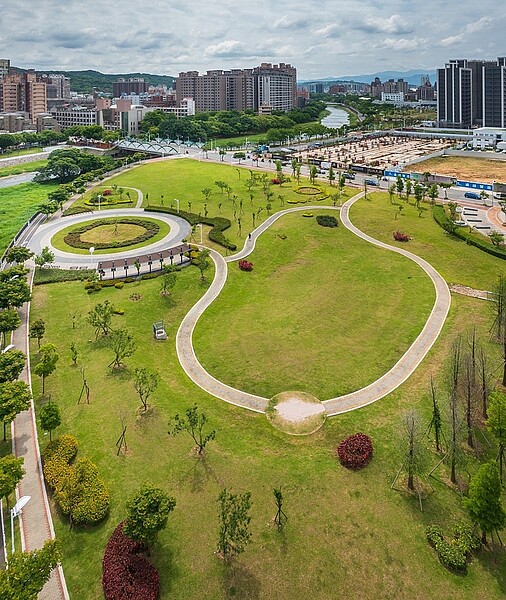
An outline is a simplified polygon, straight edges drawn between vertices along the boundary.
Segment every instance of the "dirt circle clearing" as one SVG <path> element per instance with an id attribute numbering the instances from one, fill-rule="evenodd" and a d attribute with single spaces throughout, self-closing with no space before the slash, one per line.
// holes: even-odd
<path id="1" fill-rule="evenodd" d="M 280 430 L 293 435 L 306 435 L 317 431 L 323 424 L 326 418 L 326 414 L 324 406 L 317 398 L 304 392 L 293 391 L 279 393 L 272 398 L 266 411 L 266 416 L 273 426 Z"/>

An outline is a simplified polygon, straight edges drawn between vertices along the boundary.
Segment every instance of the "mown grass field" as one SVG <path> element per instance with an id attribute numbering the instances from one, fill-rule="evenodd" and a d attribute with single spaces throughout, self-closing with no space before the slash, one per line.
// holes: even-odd
<path id="1" fill-rule="evenodd" d="M 323 400 L 348 393 L 369 384 L 391 368 L 420 332 L 436 298 L 432 282 L 415 263 L 395 253 L 377 248 L 355 236 L 342 226 L 335 228 L 322 227 L 313 219 L 304 218 L 300 212 L 281 218 L 259 238 L 254 253 L 247 259 L 255 264 L 252 272 L 242 272 L 236 263 L 230 263 L 226 287 L 219 297 L 203 315 L 195 331 L 195 350 L 202 363 L 211 374 L 230 385 L 269 398 L 286 390 L 298 390 L 312 394 Z M 315 216 L 330 211 L 314 211 Z"/>
<path id="2" fill-rule="evenodd" d="M 465 518 L 461 497 L 447 486 L 448 472 L 442 467 L 420 512 L 417 498 L 390 488 L 402 462 L 402 416 L 409 408 L 418 410 L 428 428 L 431 405 L 426 395 L 431 375 L 435 378 L 444 404 L 444 366 L 454 336 L 474 325 L 493 361 L 499 362 L 499 348 L 489 341 L 490 315 L 488 303 L 456 295 L 443 333 L 414 375 L 388 397 L 363 409 L 328 419 L 321 431 L 307 437 L 291 437 L 274 429 L 264 416 L 233 407 L 200 391 L 182 372 L 175 353 L 175 335 L 181 319 L 206 289 L 195 267 L 182 270 L 171 298 L 161 298 L 159 280 L 127 284 L 123 289 L 105 288 L 96 295 L 87 295 L 81 282 L 36 287 L 30 317 L 46 320 L 46 342 L 55 342 L 61 357 L 56 372 L 47 379 L 47 390 L 62 409 L 63 422 L 57 432 L 77 435 L 81 454 L 95 460 L 111 491 L 111 516 L 97 528 L 69 530 L 66 520 L 55 513 L 55 528 L 64 550 L 63 564 L 71 596 L 84 600 L 101 598 L 101 562 L 107 538 L 125 515 L 125 504 L 143 482 L 159 486 L 175 497 L 178 505 L 150 555 L 161 575 L 162 599 L 219 598 L 271 599 L 326 598 L 499 599 L 506 594 L 506 552 L 502 549 L 485 550 L 474 559 L 465 578 L 444 571 L 425 539 L 425 526 L 438 522 L 449 535 L 454 523 Z M 275 360 L 286 360 L 265 342 L 303 339 L 305 353 L 315 356 L 312 371 L 302 364 L 298 383 L 321 382 L 322 387 L 340 384 L 338 369 L 331 363 L 336 323 L 362 315 L 362 320 L 375 319 L 390 306 L 398 307 L 383 316 L 414 333 L 431 297 L 425 277 L 408 279 L 414 265 L 378 255 L 373 247 L 362 247 L 343 230 L 312 230 L 314 220 L 293 217 L 281 220 L 258 241 L 252 273 L 238 273 L 234 264 L 221 303 L 222 312 L 196 332 L 199 343 L 212 345 L 203 333 L 220 339 L 212 351 L 222 359 L 231 381 L 239 363 L 258 357 L 266 387 L 270 371 L 283 375 Z M 480 287 L 490 286 L 504 263 L 464 244 L 448 239 L 429 215 L 407 207 L 396 221 L 387 194 L 371 194 L 372 201 L 360 200 L 351 211 L 352 221 L 372 235 L 392 243 L 392 231 L 401 228 L 414 237 L 405 247 L 426 257 L 450 280 Z M 224 487 L 237 492 L 252 491 L 252 542 L 235 562 L 227 566 L 214 555 L 218 530 L 216 497 Z M 181 180 L 154 164 L 120 175 L 150 194 L 195 199 L 214 177 L 238 179 L 236 169 L 219 165 L 219 172 L 199 163 L 185 170 L 187 161 L 172 161 L 181 165 Z M 108 299 L 126 312 L 115 318 L 115 325 L 124 325 L 134 333 L 139 348 L 122 372 L 110 373 L 111 352 L 86 322 L 85 315 L 97 303 Z M 196 402 L 205 411 L 217 433 L 203 461 L 194 457 L 191 438 L 168 436 L 169 420 Z M 359 430 L 372 436 L 374 458 L 365 470 L 351 473 L 340 466 L 335 456 L 336 445 L 344 437 Z M 140 417 L 132 379 L 133 368 L 144 365 L 161 373 L 161 383 L 152 398 L 153 409 L 147 418 Z M 354 361 L 345 357 L 358 379 L 370 380 L 382 352 L 392 350 L 383 338 L 400 332 L 376 332 Z M 282 486 L 289 523 L 282 534 L 273 527 L 275 511 L 272 488 Z M 82 384 L 80 367 L 84 365 L 92 396 L 90 405 L 77 404 Z M 168 341 L 161 343 L 152 339 L 152 321 L 165 319 Z M 121 419 L 127 426 L 128 453 L 117 457 L 115 443 L 121 433 Z M 257 332 L 266 354 L 263 365 L 259 349 L 240 340 L 249 330 Z M 429 437 L 425 439 L 427 470 L 440 460 Z M 480 441 L 480 459 L 496 457 L 494 444 Z M 70 343 L 75 340 L 79 353 L 78 368 L 71 366 Z M 466 451 L 468 472 L 475 472 L 479 458 Z M 313 332 L 298 313 L 312 308 Z M 34 375 L 34 392 L 39 406 L 40 383 Z M 354 339 L 348 330 L 347 348 L 354 353 Z M 317 288 L 330 292 L 323 304 Z M 356 322 L 364 336 L 368 325 Z M 72 328 L 72 315 L 77 315 L 76 329 Z M 407 341 L 395 337 L 398 348 Z M 31 348 L 36 362 L 36 342 Z M 41 433 L 42 447 L 48 439 Z"/>
<path id="3" fill-rule="evenodd" d="M 36 212 L 39 205 L 46 201 L 48 194 L 56 188 L 56 185 L 44 184 L 29 183 L 0 189 L 0 256 L 14 236 L 25 222 Z"/>

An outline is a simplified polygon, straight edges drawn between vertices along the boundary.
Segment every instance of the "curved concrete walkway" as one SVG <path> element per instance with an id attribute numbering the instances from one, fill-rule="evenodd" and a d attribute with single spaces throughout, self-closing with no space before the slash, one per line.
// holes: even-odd
<path id="1" fill-rule="evenodd" d="M 379 247 L 396 252 L 416 262 L 432 280 L 436 291 L 436 299 L 432 310 L 422 331 L 398 362 L 383 376 L 368 386 L 349 394 L 323 401 L 327 414 L 331 416 L 365 406 L 382 398 L 392 392 L 408 378 L 421 362 L 440 334 L 451 304 L 451 297 L 447 284 L 441 276 L 429 263 L 406 250 L 378 241 L 362 232 L 352 224 L 349 218 L 349 208 L 363 196 L 363 191 L 347 201 L 341 208 L 322 206 L 309 206 L 290 208 L 279 212 L 271 216 L 252 232 L 251 237 L 247 239 L 242 250 L 231 256 L 225 258 L 213 250 L 209 253 L 215 265 L 215 276 L 213 282 L 204 295 L 190 310 L 182 321 L 176 336 L 176 350 L 182 368 L 194 383 L 210 394 L 228 402 L 258 412 L 265 412 L 269 399 L 247 393 L 229 386 L 215 378 L 206 371 L 197 359 L 193 346 L 192 335 L 199 318 L 210 304 L 215 300 L 225 285 L 228 271 L 226 264 L 246 257 L 254 250 L 257 238 L 278 219 L 287 214 L 303 211 L 323 209 L 328 210 L 340 210 L 342 224 L 353 233 L 363 239 Z"/>
<path id="2" fill-rule="evenodd" d="M 44 247 L 49 247 L 55 256 L 55 264 L 67 269 L 70 265 L 79 267 L 96 268 L 99 261 L 114 260 L 159 252 L 177 244 L 191 233 L 191 227 L 186 220 L 171 214 L 145 211 L 139 208 L 124 208 L 122 209 L 110 209 L 97 211 L 93 213 L 84 213 L 49 221 L 39 226 L 30 239 L 28 246 L 35 254 L 39 254 Z M 86 254 L 75 254 L 54 248 L 51 243 L 52 237 L 64 227 L 82 223 L 100 218 L 117 217 L 135 217 L 154 218 L 168 224 L 170 228 L 169 232 L 163 239 L 141 248 L 108 254 L 97 254 L 92 257 Z"/>

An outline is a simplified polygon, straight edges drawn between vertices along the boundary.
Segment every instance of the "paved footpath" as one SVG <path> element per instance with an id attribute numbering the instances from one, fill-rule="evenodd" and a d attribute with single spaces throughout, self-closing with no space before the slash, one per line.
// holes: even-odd
<path id="1" fill-rule="evenodd" d="M 227 263 L 243 259 L 253 251 L 258 237 L 280 217 L 294 212 L 324 209 L 341 211 L 341 223 L 357 236 L 379 247 L 399 253 L 417 263 L 431 279 L 436 291 L 436 300 L 430 315 L 422 331 L 398 362 L 383 376 L 368 386 L 347 395 L 322 401 L 329 416 L 360 408 L 378 400 L 392 392 L 412 374 L 435 342 L 441 331 L 451 304 L 451 296 L 447 284 L 441 276 L 431 265 L 421 258 L 403 249 L 378 241 L 362 232 L 352 224 L 349 218 L 349 208 L 363 196 L 363 191 L 347 201 L 342 207 L 305 206 L 286 209 L 271 216 L 252 232 L 251 237 L 247 239 L 242 250 L 231 256 L 225 258 L 215 251 L 209 252 L 216 268 L 214 280 L 204 295 L 192 308 L 183 319 L 176 337 L 176 348 L 179 360 L 183 369 L 193 382 L 210 394 L 233 404 L 258 412 L 265 412 L 269 399 L 253 395 L 231 387 L 218 380 L 208 373 L 197 359 L 193 346 L 192 337 L 196 323 L 207 307 L 217 298 L 224 286 L 227 278 Z"/>
<path id="2" fill-rule="evenodd" d="M 19 414 L 12 425 L 13 452 L 16 456 L 24 458 L 24 466 L 26 473 L 18 486 L 17 498 L 28 495 L 32 498 L 24 508 L 19 519 L 21 529 L 22 545 L 23 550 L 30 551 L 41 548 L 46 540 L 55 538 L 51 515 L 44 482 L 41 464 L 35 418 L 34 404 L 32 400 L 30 409 Z M 38 596 L 39 600 L 67 600 L 69 597 L 62 568 L 60 566 L 53 571 L 49 580 Z M 12 343 L 28 357 L 27 366 L 29 364 L 28 328 L 30 304 L 26 302 L 19 311 L 22 325 L 12 334 Z M 30 369 L 26 366 L 19 378 L 31 385 Z M 33 269 L 30 269 L 30 285 L 33 277 Z"/>

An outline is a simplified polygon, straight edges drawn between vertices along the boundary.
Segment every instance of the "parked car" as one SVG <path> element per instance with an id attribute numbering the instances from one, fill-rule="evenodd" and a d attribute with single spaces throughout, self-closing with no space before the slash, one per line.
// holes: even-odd
<path id="1" fill-rule="evenodd" d="M 355 175 L 351 173 L 343 173 L 343 177 L 348 180 L 353 180 L 355 179 Z"/>
<path id="2" fill-rule="evenodd" d="M 366 179 L 365 178 L 364 183 L 371 186 L 378 186 L 380 185 L 378 181 L 374 179 Z"/>
<path id="3" fill-rule="evenodd" d="M 465 192 L 464 197 L 467 198 L 471 199 L 480 200 L 481 198 L 479 194 L 475 192 Z"/>

